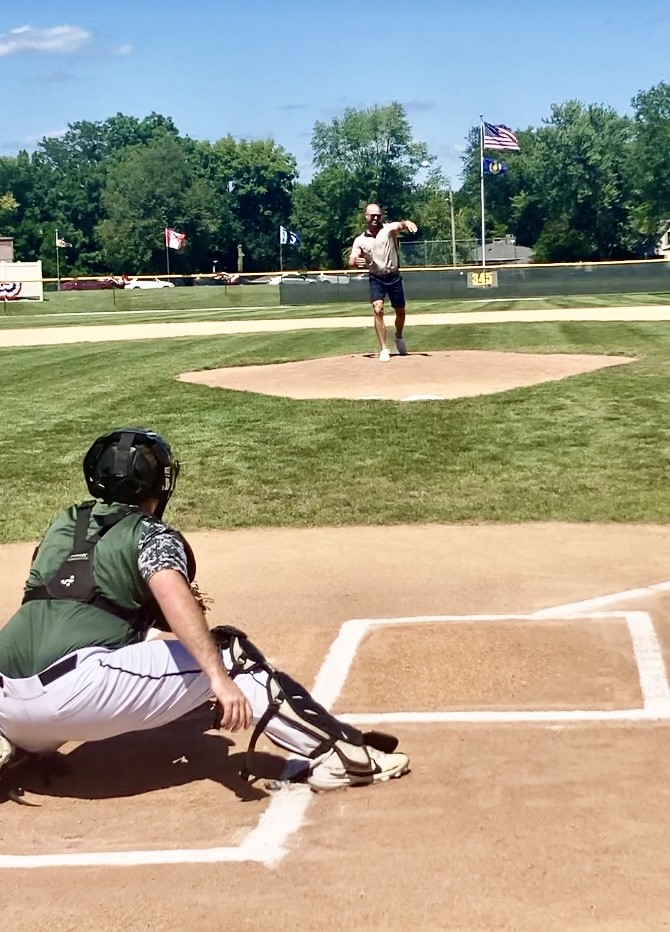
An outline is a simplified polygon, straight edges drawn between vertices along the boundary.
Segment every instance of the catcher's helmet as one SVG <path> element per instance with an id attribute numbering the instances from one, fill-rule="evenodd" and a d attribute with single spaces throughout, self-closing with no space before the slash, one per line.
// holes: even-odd
<path id="1" fill-rule="evenodd" d="M 96 440 L 86 454 L 83 463 L 84 474 L 90 495 L 109 503 L 139 504 L 150 499 L 158 499 L 159 503 L 156 513 L 160 518 L 174 490 L 180 465 L 173 455 L 170 446 L 159 434 L 144 428 L 123 427 L 112 431 Z"/>

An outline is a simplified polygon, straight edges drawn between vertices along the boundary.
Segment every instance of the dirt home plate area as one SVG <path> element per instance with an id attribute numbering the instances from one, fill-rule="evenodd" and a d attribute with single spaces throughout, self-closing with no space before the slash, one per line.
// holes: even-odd
<path id="1" fill-rule="evenodd" d="M 23 806 L 10 801 L 0 805 L 0 894 L 4 927 L 11 930 L 137 929 L 260 930 L 607 930 L 670 929 L 670 779 L 666 754 L 670 729 L 670 535 L 659 525 L 534 524 L 457 525 L 201 531 L 188 536 L 197 555 L 199 585 L 213 599 L 212 622 L 239 625 L 265 650 L 269 658 L 314 689 L 316 698 L 355 724 L 394 732 L 413 761 L 410 775 L 386 785 L 316 795 L 300 785 L 271 792 L 264 781 L 279 776 L 284 758 L 265 738 L 258 743 L 257 764 L 263 779 L 245 785 L 238 775 L 248 737 L 215 732 L 206 706 L 170 728 L 61 750 L 69 769 L 45 784 L 38 773 L 27 777 Z M 438 395 L 445 399 L 528 386 L 630 361 L 618 356 L 543 356 L 507 353 L 429 352 L 381 364 L 371 355 L 183 374 L 183 380 L 299 398 Z M 6 618 L 19 602 L 34 541 L 1 547 L 5 583 L 0 594 L 0 617 Z"/>

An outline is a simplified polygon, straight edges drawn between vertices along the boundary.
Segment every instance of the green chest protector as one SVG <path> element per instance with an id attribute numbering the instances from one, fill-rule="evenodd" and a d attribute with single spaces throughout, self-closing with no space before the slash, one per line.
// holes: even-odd
<path id="1" fill-rule="evenodd" d="M 93 566 L 93 557 L 95 546 L 109 530 L 130 515 L 138 513 L 130 509 L 123 509 L 114 514 L 101 516 L 97 519 L 100 525 L 99 530 L 89 537 L 88 533 L 91 516 L 95 501 L 87 501 L 78 506 L 75 524 L 72 550 L 48 581 L 43 585 L 27 589 L 23 598 L 23 604 L 37 600 L 47 600 L 72 601 L 91 605 L 126 621 L 135 630 L 138 640 L 142 639 L 150 626 L 164 627 L 164 620 L 159 607 L 154 599 L 150 598 L 145 605 L 138 608 L 129 608 L 118 604 L 102 595 L 96 585 Z M 187 556 L 189 581 L 195 576 L 195 561 L 191 548 L 180 534 Z"/>

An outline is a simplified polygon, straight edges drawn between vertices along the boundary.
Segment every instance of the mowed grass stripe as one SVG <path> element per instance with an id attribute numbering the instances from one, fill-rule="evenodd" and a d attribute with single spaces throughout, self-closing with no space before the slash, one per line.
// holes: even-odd
<path id="1" fill-rule="evenodd" d="M 417 403 L 291 400 L 180 383 L 174 377 L 181 371 L 232 365 L 271 363 L 373 350 L 373 334 L 358 330 L 246 335 L 7 350 L 0 350 L 0 398 L 3 414 L 0 430 L 0 540 L 33 539 L 63 502 L 87 497 L 80 469 L 83 454 L 93 437 L 118 424 L 146 424 L 166 433 L 184 465 L 170 517 L 181 527 L 293 526 L 427 522 L 538 521 L 669 522 L 667 410 L 670 403 L 670 331 L 667 324 L 625 323 L 498 324 L 494 326 L 422 327 L 412 321 L 412 350 L 421 351 L 463 349 L 582 353 L 615 353 L 637 357 L 637 363 L 496 395 L 443 402 Z"/>
<path id="2" fill-rule="evenodd" d="M 0 330 L 61 326 L 66 327 L 88 325 L 108 326 L 114 324 L 198 321 L 270 320 L 356 317 L 371 313 L 365 301 L 297 306 L 279 306 L 279 290 L 271 286 L 248 286 L 237 292 L 232 288 L 227 297 L 213 288 L 168 289 L 152 292 L 133 292 L 120 301 L 118 292 L 93 292 L 49 294 L 44 302 L 4 302 L 0 304 Z M 670 304 L 670 294 L 627 294 L 559 296 L 540 298 L 466 300 L 413 301 L 408 287 L 408 303 L 410 322 L 421 314 L 522 311 L 580 308 L 623 307 Z"/>

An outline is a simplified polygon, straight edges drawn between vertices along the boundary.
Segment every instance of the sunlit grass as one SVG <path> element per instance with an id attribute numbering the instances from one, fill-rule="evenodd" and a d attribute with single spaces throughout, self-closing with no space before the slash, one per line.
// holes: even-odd
<path id="1" fill-rule="evenodd" d="M 156 291 L 123 293 L 114 291 L 50 294 L 44 302 L 5 302 L 0 305 L 0 330 L 59 326 L 104 325 L 194 321 L 259 320 L 327 318 L 345 318 L 370 314 L 369 306 L 365 300 L 340 303 L 279 306 L 279 288 L 265 285 L 220 289 L 210 287 L 173 289 Z M 410 318 L 426 313 L 464 313 L 480 311 L 496 312 L 648 305 L 670 305 L 670 294 L 644 294 L 581 295 L 515 299 L 407 301 Z"/>
<path id="2" fill-rule="evenodd" d="M 209 388 L 175 381 L 178 372 L 216 366 L 266 363 L 371 350 L 371 332 L 354 330 L 248 335 L 6 350 L 0 350 L 0 399 L 3 415 L 0 431 L 0 540 L 36 537 L 50 515 L 66 501 L 87 497 L 80 466 L 84 451 L 98 434 L 118 424 L 148 424 L 167 434 L 184 465 L 170 516 L 180 527 L 294 526 L 407 522 L 590 521 L 670 522 L 667 413 L 670 403 L 670 330 L 666 324 L 622 323 L 498 324 L 494 326 L 424 327 L 412 321 L 412 350 L 468 349 L 539 352 L 618 353 L 636 357 L 636 363 L 500 394 L 442 402 L 415 403 L 293 400 Z"/>

